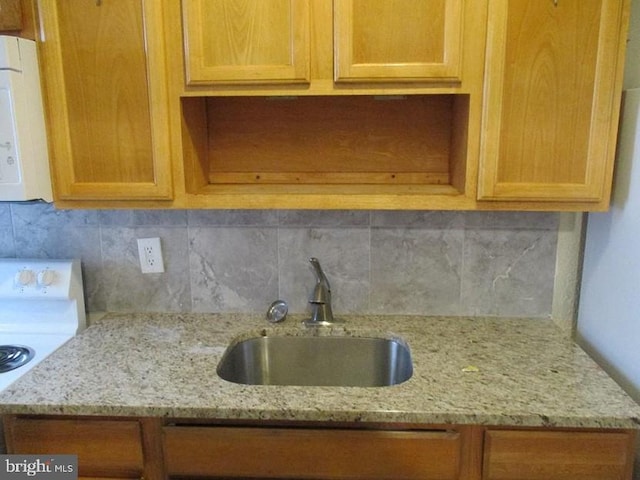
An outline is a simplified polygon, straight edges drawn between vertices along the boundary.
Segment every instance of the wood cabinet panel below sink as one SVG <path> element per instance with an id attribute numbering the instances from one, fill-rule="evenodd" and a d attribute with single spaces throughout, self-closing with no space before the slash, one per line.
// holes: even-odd
<path id="1" fill-rule="evenodd" d="M 14 454 L 66 453 L 78 455 L 81 478 L 144 478 L 148 480 L 165 480 L 169 478 L 296 478 L 342 480 L 371 479 L 440 480 L 631 480 L 635 451 L 637 431 L 629 429 L 531 428 L 501 426 L 348 423 L 231 421 L 207 419 L 186 419 L 4 415 L 8 452 Z"/>
<path id="2" fill-rule="evenodd" d="M 168 426 L 164 430 L 165 461 L 168 474 L 189 477 L 215 474 L 224 477 L 265 477 L 340 479 L 390 478 L 414 479 L 435 478 L 445 480 L 456 480 L 459 476 L 462 454 L 462 436 L 454 430 L 400 432 L 350 430 L 258 428 Z"/>

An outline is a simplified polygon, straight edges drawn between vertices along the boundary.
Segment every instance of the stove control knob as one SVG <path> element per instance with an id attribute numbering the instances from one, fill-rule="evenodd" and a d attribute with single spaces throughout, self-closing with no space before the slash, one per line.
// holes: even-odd
<path id="1" fill-rule="evenodd" d="M 44 287 L 49 286 L 53 284 L 55 279 L 55 272 L 52 270 L 43 270 L 38 273 L 37 278 L 37 282 L 39 286 Z"/>
<path id="2" fill-rule="evenodd" d="M 14 280 L 16 286 L 21 287 L 27 286 L 31 284 L 35 281 L 35 275 L 33 271 L 28 269 L 24 269 L 17 272 Z"/>

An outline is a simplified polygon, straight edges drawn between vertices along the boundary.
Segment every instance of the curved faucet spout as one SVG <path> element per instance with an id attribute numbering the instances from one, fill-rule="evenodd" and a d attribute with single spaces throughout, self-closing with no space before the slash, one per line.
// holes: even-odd
<path id="1" fill-rule="evenodd" d="M 316 277 L 316 284 L 311 302 L 312 303 L 330 303 L 330 295 L 331 291 L 330 284 L 322 268 L 318 259 L 312 256 L 309 261 L 313 267 Z"/>
<path id="2" fill-rule="evenodd" d="M 316 278 L 316 284 L 309 302 L 311 304 L 312 314 L 311 318 L 305 321 L 305 325 L 310 326 L 329 325 L 334 322 L 331 301 L 331 290 L 329 282 L 321 267 L 319 260 L 312 256 L 309 261 L 313 267 Z"/>

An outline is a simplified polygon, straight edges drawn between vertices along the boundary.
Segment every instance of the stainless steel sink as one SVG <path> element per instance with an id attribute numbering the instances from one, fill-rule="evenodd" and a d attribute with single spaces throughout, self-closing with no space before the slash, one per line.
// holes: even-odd
<path id="1" fill-rule="evenodd" d="M 217 373 L 223 379 L 235 383 L 255 385 L 339 386 L 368 387 L 395 385 L 408 380 L 413 373 L 411 356 L 408 346 L 399 339 L 323 336 L 267 336 L 248 339 L 230 346 L 225 353 L 218 366 Z"/>

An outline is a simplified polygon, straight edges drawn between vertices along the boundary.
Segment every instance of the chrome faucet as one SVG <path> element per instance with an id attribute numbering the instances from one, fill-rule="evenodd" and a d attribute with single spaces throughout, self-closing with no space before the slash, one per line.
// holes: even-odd
<path id="1" fill-rule="evenodd" d="M 316 277 L 316 284 L 311 298 L 308 302 L 311 304 L 312 312 L 311 318 L 304 321 L 305 326 L 327 326 L 334 323 L 331 301 L 331 290 L 329 282 L 323 271 L 317 258 L 311 257 L 309 260 L 314 269 Z"/>

